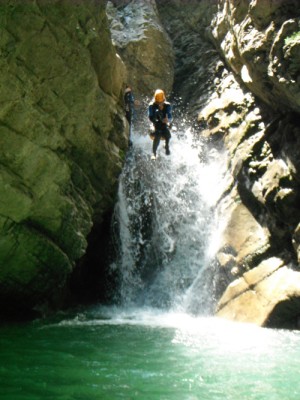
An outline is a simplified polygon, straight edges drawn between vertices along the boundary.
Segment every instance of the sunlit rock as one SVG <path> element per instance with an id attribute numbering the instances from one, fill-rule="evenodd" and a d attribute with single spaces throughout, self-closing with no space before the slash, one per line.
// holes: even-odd
<path id="1" fill-rule="evenodd" d="M 174 43 L 175 54 L 179 57 L 175 72 L 175 86 L 185 101 L 190 104 L 189 109 L 198 111 L 199 134 L 227 154 L 227 173 L 217 209 L 219 217 L 219 231 L 223 232 L 211 269 L 213 275 L 212 296 L 218 300 L 228 285 L 247 270 L 254 268 L 263 260 L 273 256 L 279 259 L 286 253 L 295 264 L 299 245 L 298 235 L 294 235 L 294 253 L 291 245 L 292 236 L 299 221 L 299 203 L 296 177 L 300 171 L 296 150 L 299 146 L 299 122 L 296 115 L 281 116 L 280 112 L 292 111 L 289 90 L 295 94 L 295 105 L 298 100 L 297 91 L 291 90 L 290 82 L 295 85 L 282 69 L 283 53 L 279 54 L 280 46 L 277 42 L 290 47 L 285 50 L 289 65 L 294 63 L 295 71 L 297 67 L 297 34 L 290 34 L 295 27 L 297 5 L 295 1 L 228 1 L 189 3 L 177 0 L 170 3 L 159 2 L 159 7 Z M 221 55 L 222 62 L 209 43 L 211 39 Z M 294 22 L 287 23 L 291 18 Z M 194 63 L 194 56 L 198 62 Z"/>
<path id="2" fill-rule="evenodd" d="M 217 316 L 241 322 L 248 322 L 263 326 L 294 326 L 299 316 L 300 292 L 300 273 L 292 270 L 287 267 L 281 259 L 275 258 L 271 258 L 264 261 L 250 271 L 246 272 L 242 277 L 232 282 L 228 287 L 218 304 Z"/>
<path id="3" fill-rule="evenodd" d="M 234 154 L 236 148 L 249 133 L 250 129 L 254 130 L 254 126 L 258 132 L 259 128 L 260 117 L 259 112 L 249 112 L 249 109 L 255 104 L 253 96 L 249 93 L 244 91 L 232 74 L 224 72 L 222 78 L 218 84 L 218 90 L 211 96 L 210 100 L 204 108 L 203 107 L 198 116 L 199 121 L 205 121 L 208 129 L 204 130 L 202 134 L 208 137 L 212 135 L 221 136 L 229 153 Z"/>
<path id="4" fill-rule="evenodd" d="M 230 261 L 230 269 L 234 266 L 239 266 L 240 269 L 246 270 L 253 267 L 255 260 L 263 255 L 270 247 L 269 239 L 270 234 L 267 228 L 262 226 L 254 217 L 251 213 L 240 201 L 238 198 L 232 198 L 230 203 L 227 204 L 226 208 L 222 208 L 222 213 L 224 216 L 222 242 L 221 240 L 220 249 L 217 254 L 220 259 L 222 253 L 222 257 L 224 261 L 224 255 L 230 256 L 225 265 Z"/>
<path id="5" fill-rule="evenodd" d="M 212 23 L 212 36 L 227 62 L 235 73 L 241 76 L 246 86 L 264 101 L 275 109 L 292 109 L 298 112 L 300 111 L 299 99 L 300 83 L 297 78 L 299 74 L 299 41 L 300 21 L 295 14 L 298 4 L 296 0 L 276 1 L 267 0 L 263 1 L 231 1 L 218 2 L 218 10 Z"/>
<path id="6" fill-rule="evenodd" d="M 286 223 L 294 224 L 300 217 L 300 211 L 298 207 L 299 201 L 299 194 L 298 194 L 292 177 L 292 173 L 283 160 L 273 160 L 268 166 L 265 173 L 263 174 L 261 178 L 254 183 L 252 190 L 255 197 L 279 218 Z"/>

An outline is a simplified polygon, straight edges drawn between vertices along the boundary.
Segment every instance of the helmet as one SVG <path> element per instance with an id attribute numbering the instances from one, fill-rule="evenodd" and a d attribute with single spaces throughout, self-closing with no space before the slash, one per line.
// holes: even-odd
<path id="1" fill-rule="evenodd" d="M 163 90 L 159 89 L 158 88 L 155 92 L 154 96 L 155 102 L 160 103 L 164 102 L 165 100 L 165 95 Z"/>

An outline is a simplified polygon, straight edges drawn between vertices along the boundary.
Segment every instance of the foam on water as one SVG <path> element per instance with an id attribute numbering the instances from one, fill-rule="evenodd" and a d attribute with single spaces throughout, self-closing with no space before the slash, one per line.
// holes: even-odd
<path id="1" fill-rule="evenodd" d="M 239 323 L 215 317 L 196 317 L 183 312 L 146 307 L 112 307 L 96 306 L 81 313 L 77 313 L 75 316 L 66 318 L 57 323 L 45 325 L 41 329 L 47 329 L 55 327 L 67 328 L 86 327 L 117 326 L 132 326 L 156 329 L 172 329 L 174 332 L 172 343 L 176 344 L 180 344 L 195 350 L 203 352 L 204 350 L 217 357 L 226 353 L 227 357 L 231 354 L 237 356 L 242 354 L 254 354 L 259 357 L 263 354 L 270 357 L 274 357 L 274 351 L 276 354 L 276 348 L 281 346 L 285 343 L 292 347 L 300 345 L 300 336 L 298 331 L 293 332 L 281 330 L 273 330 L 259 327 L 253 324 Z"/>

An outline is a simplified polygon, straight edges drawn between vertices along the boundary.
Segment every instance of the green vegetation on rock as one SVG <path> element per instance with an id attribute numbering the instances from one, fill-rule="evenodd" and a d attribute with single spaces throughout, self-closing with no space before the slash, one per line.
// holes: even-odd
<path id="1" fill-rule="evenodd" d="M 294 33 L 290 36 L 285 38 L 285 45 L 291 44 L 293 42 L 300 42 L 300 31 Z"/>

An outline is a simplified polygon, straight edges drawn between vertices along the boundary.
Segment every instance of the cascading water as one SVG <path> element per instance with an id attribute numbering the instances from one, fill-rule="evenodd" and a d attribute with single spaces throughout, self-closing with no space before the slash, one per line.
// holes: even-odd
<path id="1" fill-rule="evenodd" d="M 120 271 L 120 293 L 122 304 L 111 306 L 96 305 L 56 315 L 52 318 L 31 323 L 0 327 L 0 366 L 1 400 L 55 399 L 60 400 L 115 400 L 119 399 L 176 400 L 298 400 L 300 396 L 299 371 L 300 332 L 274 330 L 236 323 L 208 316 L 191 315 L 196 303 L 205 304 L 204 299 L 209 298 L 211 286 L 207 276 L 211 270 L 210 261 L 218 236 L 214 219 L 214 204 L 223 190 L 227 177 L 222 174 L 223 156 L 210 152 L 202 141 L 194 139 L 192 131 L 184 127 L 173 134 L 170 157 L 165 156 L 161 144 L 158 161 L 150 161 L 151 140 L 138 132 L 133 134 L 133 146 L 128 153 L 127 162 L 120 180 L 119 199 L 116 212 L 119 242 L 119 258 L 113 267 Z M 197 309 L 205 312 L 205 306 Z"/>
<path id="2" fill-rule="evenodd" d="M 125 305 L 142 305 L 166 308 L 187 309 L 194 296 L 208 296 L 202 291 L 191 295 L 194 282 L 201 282 L 201 275 L 208 265 L 212 239 L 216 240 L 215 234 L 214 205 L 222 190 L 222 172 L 223 158 L 213 150 L 209 151 L 203 140 L 196 138 L 184 121 L 178 130 L 172 132 L 171 147 L 171 156 L 165 155 L 163 140 L 160 144 L 157 161 L 150 161 L 152 142 L 147 134 L 141 135 L 139 131 L 132 131 L 133 145 L 128 152 L 126 164 L 120 179 L 116 216 L 119 228 L 119 258 L 116 263 L 120 276 L 120 292 L 121 302 Z"/>

